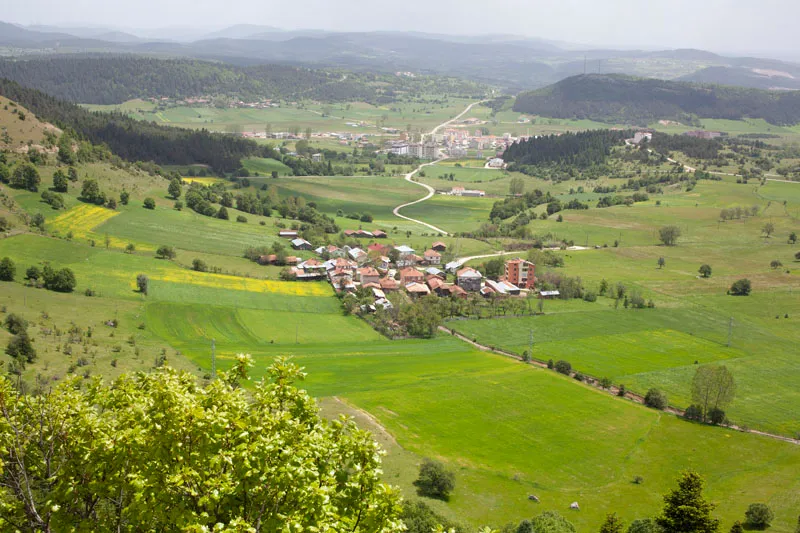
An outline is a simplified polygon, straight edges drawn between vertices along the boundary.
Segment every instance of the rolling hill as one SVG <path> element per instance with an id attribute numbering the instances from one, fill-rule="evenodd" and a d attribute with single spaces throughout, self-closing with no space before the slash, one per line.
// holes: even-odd
<path id="1" fill-rule="evenodd" d="M 589 74 L 570 77 L 546 88 L 519 94 L 513 107 L 514 111 L 558 118 L 587 119 L 609 123 L 622 123 L 646 125 L 660 119 L 672 119 L 691 123 L 694 117 L 728 119 L 761 118 L 772 124 L 781 125 L 791 125 L 800 122 L 800 92 L 772 92 L 715 85 L 707 85 L 616 75 Z"/>

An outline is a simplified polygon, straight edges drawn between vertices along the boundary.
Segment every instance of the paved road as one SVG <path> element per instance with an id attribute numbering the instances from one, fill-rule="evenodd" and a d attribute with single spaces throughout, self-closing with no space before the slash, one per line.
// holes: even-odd
<path id="1" fill-rule="evenodd" d="M 449 236 L 448 232 L 434 225 L 400 214 L 400 209 L 423 202 L 431 198 L 435 193 L 435 189 L 429 185 L 413 181 L 412 177 L 423 168 L 434 164 L 439 161 L 447 159 L 446 155 L 443 158 L 422 164 L 411 172 L 405 175 L 405 180 L 424 188 L 427 192 L 426 196 L 417 200 L 400 205 L 394 208 L 393 214 L 398 217 L 424 226 L 434 231 Z M 485 102 L 485 101 L 475 102 L 466 107 L 459 115 L 437 126 L 429 132 L 430 136 L 434 134 L 439 130 L 446 127 L 466 114 L 475 106 Z"/>

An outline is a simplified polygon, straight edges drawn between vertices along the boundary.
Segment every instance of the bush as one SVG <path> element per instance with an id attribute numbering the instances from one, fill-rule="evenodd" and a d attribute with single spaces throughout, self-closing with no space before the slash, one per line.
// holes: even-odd
<path id="1" fill-rule="evenodd" d="M 14 281 L 16 273 L 16 268 L 14 262 L 8 257 L 4 257 L 0 262 L 0 281 Z"/>
<path id="2" fill-rule="evenodd" d="M 703 264 L 699 269 L 699 272 L 703 278 L 708 278 L 712 275 L 712 270 L 711 266 L 707 264 Z"/>
<path id="3" fill-rule="evenodd" d="M 155 202 L 153 198 L 148 197 L 144 199 L 143 205 L 145 208 L 153 210 L 156 206 Z"/>
<path id="4" fill-rule="evenodd" d="M 597 296 L 594 292 L 588 291 L 586 291 L 583 296 L 583 300 L 589 302 L 596 302 L 597 300 Z"/>
<path id="5" fill-rule="evenodd" d="M 248 221 L 248 220 L 245 216 L 241 215 L 238 215 L 236 219 L 236 222 L 243 223 L 247 223 Z"/>
<path id="6" fill-rule="evenodd" d="M 166 245 L 162 245 L 157 249 L 156 253 L 156 257 L 162 259 L 166 259 L 170 260 L 176 258 L 176 253 L 174 248 Z"/>
<path id="7" fill-rule="evenodd" d="M 766 529 L 774 518 L 774 515 L 772 511 L 766 504 L 760 503 L 754 503 L 750 505 L 745 513 L 746 520 L 746 524 L 752 528 L 757 529 Z"/>
<path id="8" fill-rule="evenodd" d="M 27 330 L 28 324 L 27 320 L 20 316 L 14 313 L 9 313 L 4 322 L 4 326 L 12 335 L 16 335 L 23 332 Z"/>
<path id="9" fill-rule="evenodd" d="M 620 385 L 617 392 L 617 396 L 622 397 L 624 397 L 627 391 L 626 388 L 624 384 L 620 384 Z"/>
<path id="10" fill-rule="evenodd" d="M 659 389 L 655 388 L 651 388 L 647 393 L 644 400 L 645 405 L 652 408 L 656 409 L 661 410 L 665 409 L 668 405 L 668 400 L 666 394 Z"/>
<path id="11" fill-rule="evenodd" d="M 565 375 L 569 375 L 572 370 L 571 364 L 568 361 L 560 360 L 555 363 L 554 368 L 557 372 Z"/>
<path id="12" fill-rule="evenodd" d="M 216 218 L 224 220 L 229 220 L 229 214 L 225 206 L 221 206 L 219 210 L 217 211 Z"/>
<path id="13" fill-rule="evenodd" d="M 708 416 L 711 423 L 715 425 L 720 425 L 725 423 L 727 419 L 725 413 L 722 409 L 717 408 L 713 408 L 708 410 Z"/>
<path id="14" fill-rule="evenodd" d="M 700 421 L 703 419 L 703 414 L 701 406 L 692 404 L 685 410 L 684 417 L 689 420 Z"/>
<path id="15" fill-rule="evenodd" d="M 192 262 L 192 268 L 194 271 L 203 272 L 207 272 L 208 270 L 208 266 L 203 260 L 195 258 Z"/>
<path id="16" fill-rule="evenodd" d="M 42 275 L 41 271 L 36 265 L 29 267 L 26 271 L 26 275 L 25 279 L 31 281 L 36 281 L 40 279 Z"/>
<path id="17" fill-rule="evenodd" d="M 71 292 L 75 287 L 77 283 L 74 273 L 71 269 L 65 268 L 58 270 L 54 270 L 48 265 L 46 265 L 43 270 L 42 279 L 43 277 L 43 284 L 46 289 L 58 292 Z"/>
<path id="18" fill-rule="evenodd" d="M 429 459 L 425 459 L 420 467 L 418 479 L 414 483 L 420 495 L 430 497 L 447 500 L 449 495 L 455 487 L 455 474 L 449 470 L 440 462 Z"/>
<path id="19" fill-rule="evenodd" d="M 23 363 L 32 363 L 36 358 L 36 352 L 27 333 L 23 331 L 10 339 L 6 348 L 6 354 L 14 358 Z"/>
<path id="20" fill-rule="evenodd" d="M 734 282 L 731 286 L 729 291 L 731 295 L 738 296 L 746 296 L 750 294 L 751 290 L 751 283 L 748 279 L 744 278 Z"/>

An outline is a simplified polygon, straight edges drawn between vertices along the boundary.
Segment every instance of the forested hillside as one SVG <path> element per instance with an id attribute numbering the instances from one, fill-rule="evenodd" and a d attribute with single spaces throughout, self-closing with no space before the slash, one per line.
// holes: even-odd
<path id="1" fill-rule="evenodd" d="M 628 123 L 644 125 L 660 119 L 672 119 L 690 123 L 695 117 L 725 119 L 762 118 L 770 123 L 778 125 L 792 125 L 800 122 L 800 91 L 783 92 L 779 93 L 722 86 L 693 84 L 653 79 L 644 79 L 621 75 L 605 75 L 591 74 L 571 77 L 548 87 L 519 95 L 514 105 L 515 111 L 559 118 L 589 119 L 609 123 Z"/>
<path id="2" fill-rule="evenodd" d="M 504 153 L 504 160 L 516 168 L 532 165 L 549 164 L 553 163 L 567 165 L 572 165 L 583 168 L 596 164 L 601 164 L 610 153 L 612 147 L 623 143 L 624 139 L 631 134 L 627 131 L 601 130 L 592 130 L 583 132 L 534 138 L 512 144 Z"/>
<path id="3" fill-rule="evenodd" d="M 189 130 L 167 127 L 138 121 L 118 113 L 108 113 L 90 112 L 74 104 L 65 102 L 36 90 L 23 87 L 15 82 L 0 78 L 0 94 L 24 106 L 43 120 L 52 123 L 65 130 L 70 130 L 94 144 L 106 144 L 117 156 L 130 161 L 153 161 L 159 164 L 182 165 L 200 163 L 209 165 L 217 172 L 231 171 L 240 167 L 240 159 L 249 156 L 272 156 L 272 150 L 268 147 L 258 145 L 254 142 L 237 137 L 200 130 Z"/>
<path id="4" fill-rule="evenodd" d="M 0 61 L 0 76 L 71 102 L 93 104 L 118 104 L 134 98 L 165 97 L 178 99 L 203 95 L 228 97 L 247 100 L 262 99 L 298 99 L 305 98 L 327 101 L 365 101 L 373 103 L 386 103 L 394 101 L 397 91 L 448 92 L 462 94 L 482 94 L 482 90 L 477 84 L 448 78 L 408 77 L 362 73 L 341 73 L 273 64 L 244 67 L 221 63 L 188 59 L 158 59 L 150 57 L 127 55 L 82 56 L 84 57 L 59 56 L 30 59 L 9 59 Z"/>

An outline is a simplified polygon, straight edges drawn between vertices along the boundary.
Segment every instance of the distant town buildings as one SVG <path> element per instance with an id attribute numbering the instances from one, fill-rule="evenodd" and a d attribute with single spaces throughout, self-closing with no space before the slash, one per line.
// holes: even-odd
<path id="1" fill-rule="evenodd" d="M 485 196 L 485 191 L 481 190 L 474 190 L 466 189 L 460 186 L 452 187 L 450 195 L 454 196 L 471 197 L 481 197 Z"/>
<path id="2" fill-rule="evenodd" d="M 707 139 L 715 139 L 720 137 L 723 135 L 722 132 L 716 131 L 696 130 L 691 131 L 686 131 L 683 135 L 696 138 Z"/>

